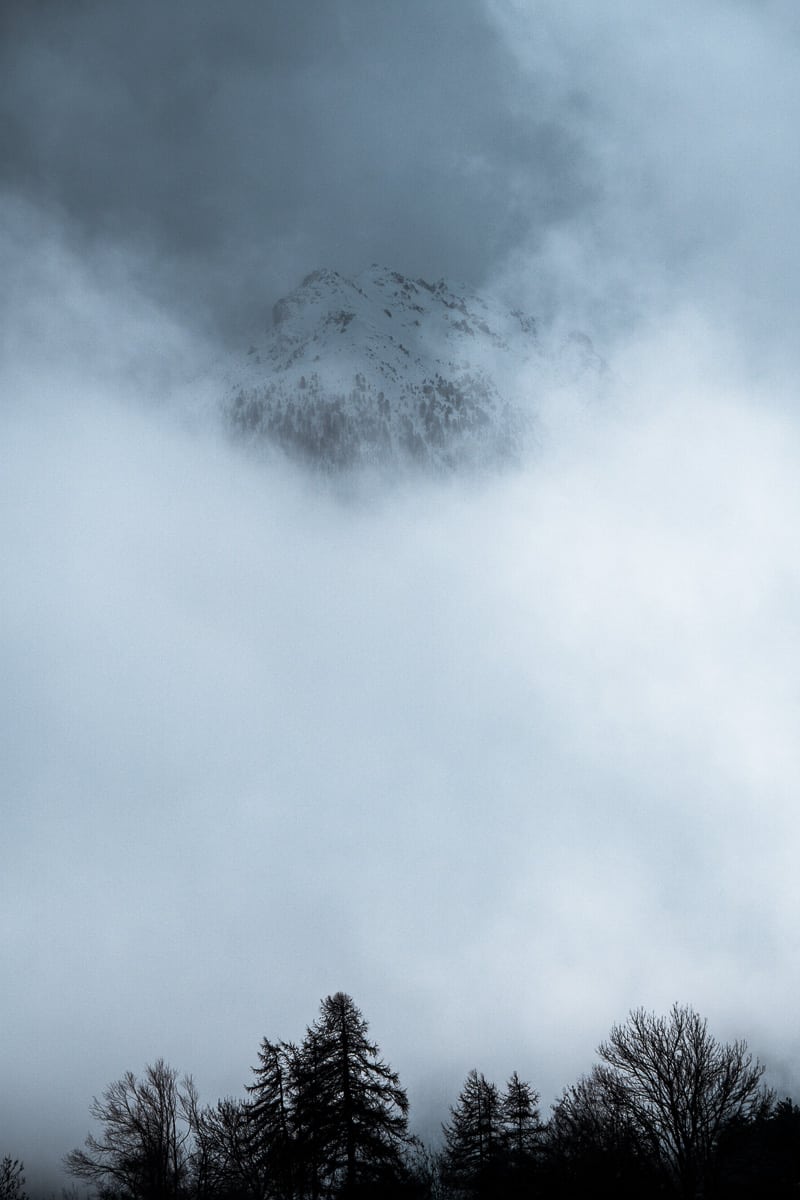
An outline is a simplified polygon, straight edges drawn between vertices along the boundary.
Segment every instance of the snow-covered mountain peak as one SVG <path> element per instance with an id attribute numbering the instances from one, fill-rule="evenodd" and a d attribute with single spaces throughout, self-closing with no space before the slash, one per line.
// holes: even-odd
<path id="1" fill-rule="evenodd" d="M 375 265 L 352 279 L 326 268 L 309 274 L 294 292 L 274 304 L 272 325 L 234 368 L 226 406 L 232 426 L 241 436 L 270 443 L 325 470 L 414 463 L 443 471 L 518 458 L 535 423 L 535 397 L 530 394 L 530 380 L 544 379 L 553 365 L 540 346 L 534 318 L 483 298 L 469 288 L 414 279 Z M 525 394 L 521 394 L 521 378 L 527 379 Z"/>
<path id="2" fill-rule="evenodd" d="M 505 350 L 522 334 L 526 340 L 534 341 L 536 332 L 534 320 L 518 312 L 511 314 L 491 304 L 466 287 L 454 287 L 441 280 L 435 283 L 407 278 L 397 272 L 374 265 L 352 280 L 326 268 L 306 276 L 299 288 L 273 306 L 273 320 L 279 341 L 291 342 L 310 336 L 319 343 L 329 331 L 330 349 L 337 354 L 364 337 L 397 345 L 403 355 L 418 347 L 424 350 L 452 348 L 454 353 L 476 358 L 476 346 L 469 347 L 469 339 L 484 348 L 487 344 Z M 349 338 L 336 337 L 349 331 Z"/>

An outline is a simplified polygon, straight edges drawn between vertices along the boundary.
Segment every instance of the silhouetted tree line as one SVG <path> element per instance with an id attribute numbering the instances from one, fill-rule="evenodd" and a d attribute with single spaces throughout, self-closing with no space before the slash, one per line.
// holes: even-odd
<path id="1" fill-rule="evenodd" d="M 665 1017 L 637 1009 L 598 1048 L 600 1063 L 558 1098 L 547 1121 L 541 1119 L 538 1092 L 515 1072 L 502 1090 L 476 1070 L 471 1070 L 444 1126 L 441 1148 L 432 1151 L 409 1133 L 407 1093 L 368 1035 L 367 1022 L 348 994 L 328 996 L 300 1044 L 263 1039 L 245 1096 L 202 1107 L 192 1077 L 182 1078 L 161 1059 L 147 1068 L 141 1080 L 129 1072 L 93 1100 L 90 1110 L 100 1130 L 65 1158 L 68 1170 L 104 1200 L 419 1200 L 566 1200 L 593 1195 L 719 1200 L 766 1200 L 800 1196 L 800 1109 L 789 1099 L 778 1101 L 762 1084 L 764 1069 L 741 1042 L 719 1043 L 693 1008 L 676 1004 Z M 0 1168 L 0 1200 L 23 1200 L 21 1165 L 6 1158 Z"/>

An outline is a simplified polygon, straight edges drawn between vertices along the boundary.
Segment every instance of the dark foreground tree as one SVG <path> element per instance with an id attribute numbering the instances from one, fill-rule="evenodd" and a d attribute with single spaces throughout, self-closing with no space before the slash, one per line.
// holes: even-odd
<path id="1" fill-rule="evenodd" d="M 612 1194 L 620 1200 L 659 1196 L 667 1185 L 656 1148 L 635 1122 L 623 1099 L 595 1070 L 565 1091 L 553 1107 L 551 1118 L 545 1130 L 545 1160 L 546 1194 L 563 1198 L 595 1194 Z"/>
<path id="2" fill-rule="evenodd" d="M 349 995 L 339 992 L 323 1000 L 319 1017 L 308 1029 L 300 1046 L 263 1039 L 246 1106 L 250 1131 L 250 1162 L 256 1166 L 264 1200 L 325 1200 L 329 1197 L 390 1197 L 405 1188 L 410 1194 L 419 1182 L 407 1156 L 413 1144 L 407 1129 L 408 1100 L 396 1074 L 380 1057 L 378 1046 L 369 1039 L 367 1022 Z"/>
<path id="3" fill-rule="evenodd" d="M 543 1130 L 538 1106 L 539 1096 L 530 1083 L 521 1079 L 515 1070 L 510 1078 L 500 1098 L 500 1127 L 503 1158 L 504 1194 L 510 1197 L 525 1194 L 531 1190 L 542 1160 L 542 1136 Z"/>
<path id="4" fill-rule="evenodd" d="M 350 996 L 340 992 L 323 1000 L 319 1018 L 310 1028 L 294 1060 L 294 1121 L 299 1159 L 305 1164 L 304 1193 L 313 1197 L 328 1194 L 346 1197 L 387 1194 L 404 1175 L 404 1153 L 410 1142 L 407 1124 L 408 1100 L 397 1075 L 379 1056 L 379 1047 L 368 1039 L 368 1024 Z"/>
<path id="5" fill-rule="evenodd" d="M 23 1163 L 6 1155 L 0 1162 L 0 1200 L 26 1200 L 26 1196 L 24 1191 L 25 1179 L 23 1172 Z"/>
<path id="6" fill-rule="evenodd" d="M 299 1163 L 297 1159 L 297 1101 L 299 1064 L 297 1047 L 287 1043 L 273 1043 L 264 1037 L 258 1052 L 259 1065 L 254 1069 L 255 1081 L 246 1088 L 251 1097 L 248 1107 L 250 1161 L 261 1179 L 263 1194 L 278 1200 L 294 1200 L 299 1180 Z"/>
<path id="7" fill-rule="evenodd" d="M 761 1085 L 764 1068 L 748 1052 L 743 1040 L 723 1045 L 708 1032 L 707 1023 L 691 1007 L 675 1004 L 667 1017 L 659 1017 L 642 1009 L 633 1011 L 624 1025 L 613 1026 L 610 1037 L 597 1049 L 604 1063 L 594 1070 L 595 1085 L 612 1105 L 618 1107 L 644 1144 L 652 1146 L 680 1194 L 685 1197 L 703 1196 L 709 1184 L 714 1155 L 721 1135 L 731 1122 L 746 1123 L 769 1111 L 771 1098 Z"/>
<path id="8" fill-rule="evenodd" d="M 749 1122 L 735 1121 L 729 1124 L 721 1136 L 715 1157 L 713 1185 L 708 1194 L 716 1200 L 787 1200 L 800 1194 L 800 1109 L 789 1097 L 775 1104 L 769 1113 L 764 1113 Z"/>
<path id="9" fill-rule="evenodd" d="M 497 1086 L 486 1079 L 484 1075 L 473 1068 L 468 1075 L 457 1102 L 450 1110 L 450 1119 L 443 1127 L 445 1144 L 442 1156 L 442 1177 L 449 1193 L 458 1196 L 492 1197 L 499 1186 L 500 1166 L 503 1154 L 503 1134 L 501 1120 L 501 1102 Z"/>
<path id="10" fill-rule="evenodd" d="M 194 1141 L 191 1159 L 191 1174 L 193 1195 L 198 1200 L 264 1200 L 269 1193 L 266 1189 L 266 1174 L 258 1155 L 250 1107 L 241 1100 L 226 1098 L 201 1109 L 195 1105 L 191 1109 L 190 1120 Z"/>
<path id="11" fill-rule="evenodd" d="M 502 1093 L 481 1073 L 473 1069 L 468 1075 L 457 1102 L 450 1110 L 450 1120 L 442 1126 L 445 1142 L 440 1158 L 440 1173 L 445 1194 L 458 1197 L 528 1196 L 535 1187 L 542 1159 L 542 1128 L 538 1106 L 539 1096 L 530 1083 L 521 1079 L 515 1070 Z"/>
<path id="12" fill-rule="evenodd" d="M 191 1109 L 196 1107 L 196 1094 L 190 1077 L 179 1086 L 177 1073 L 161 1059 L 146 1067 L 144 1077 L 138 1080 L 131 1071 L 108 1087 L 100 1099 L 94 1098 L 89 1113 L 103 1126 L 100 1136 L 88 1134 L 84 1149 L 75 1149 L 66 1156 L 65 1165 L 71 1174 L 94 1186 L 102 1200 L 178 1200 L 188 1192 L 192 1151 Z"/>

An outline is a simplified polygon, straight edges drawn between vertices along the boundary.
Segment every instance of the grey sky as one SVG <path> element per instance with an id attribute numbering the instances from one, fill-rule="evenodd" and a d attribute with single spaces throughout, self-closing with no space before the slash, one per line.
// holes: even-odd
<path id="1" fill-rule="evenodd" d="M 501 1080 L 516 1068 L 551 1098 L 591 1064 L 594 1046 L 632 1006 L 693 1002 L 722 1037 L 746 1036 L 784 1088 L 798 1092 L 797 728 L 800 584 L 796 550 L 800 437 L 796 408 L 798 19 L 789 3 L 613 3 L 304 3 L 276 4 L 5 4 L 2 14 L 0 308 L 0 632 L 3 867 L 0 877 L 0 1152 L 22 1155 L 40 1182 L 86 1134 L 90 1095 L 160 1055 L 195 1076 L 205 1099 L 240 1090 L 262 1035 L 298 1037 L 328 991 L 350 990 L 410 1091 L 418 1121 L 437 1122 L 473 1065 Z M 476 483 L 421 485 L 343 505 L 290 471 L 268 470 L 227 445 L 209 420 L 217 329 L 232 343 L 307 271 L 325 263 L 353 273 L 374 259 L 429 278 L 446 274 L 521 300 L 559 326 L 588 328 L 614 365 L 610 396 L 587 416 L 564 395 L 548 398 L 549 439 L 522 472 Z"/>

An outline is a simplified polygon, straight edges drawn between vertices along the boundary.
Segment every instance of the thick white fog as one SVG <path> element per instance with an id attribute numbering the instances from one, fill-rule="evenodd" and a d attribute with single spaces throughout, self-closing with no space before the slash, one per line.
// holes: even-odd
<path id="1" fill-rule="evenodd" d="M 228 445 L 210 416 L 206 384 L 165 383 L 172 363 L 203 365 L 203 356 L 136 293 L 113 291 L 43 236 L 37 271 L 61 319 L 36 322 L 37 291 L 5 318 L 18 351 L 5 372 L 2 445 L 4 791 L 3 950 L 7 964 L 4 1134 L 29 1161 L 53 1161 L 86 1133 L 88 1099 L 111 1079 L 160 1055 L 195 1075 L 206 1098 L 242 1090 L 261 1035 L 297 1037 L 329 991 L 350 990 L 409 1087 L 421 1122 L 438 1118 L 472 1064 L 501 1078 L 519 1068 L 550 1098 L 591 1063 L 594 1044 L 632 1006 L 691 1000 L 722 1034 L 743 1035 L 791 1082 L 795 1079 L 798 907 L 795 874 L 800 569 L 793 549 L 800 496 L 800 434 L 784 393 L 739 384 L 735 349 L 686 316 L 630 342 L 604 400 L 587 409 L 552 399 L 550 425 L 530 462 L 498 477 L 375 490 L 343 500 L 307 477 Z"/>
<path id="2" fill-rule="evenodd" d="M 800 679 L 800 442 L 794 326 L 798 297 L 796 14 L 782 3 L 605 4 L 466 4 L 435 127 L 412 189 L 413 137 L 403 144 L 403 186 L 415 199 L 396 228 L 383 196 L 403 209 L 380 137 L 380 96 L 392 128 L 427 128 L 433 77 L 413 102 L 380 90 L 397 22 L 360 24 L 354 0 L 330 50 L 303 43 L 287 9 L 264 87 L 292 98 L 311 79 L 308 108 L 275 157 L 295 203 L 273 198 L 242 145 L 221 151 L 239 92 L 251 98 L 263 45 L 226 92 L 243 45 L 200 30 L 195 48 L 218 88 L 195 93 L 210 140 L 184 143 L 192 102 L 171 134 L 120 85 L 106 127 L 86 141 L 95 183 L 62 161 L 80 122 L 55 146 L 51 112 L 73 76 L 57 60 L 66 24 L 53 25 L 46 73 L 31 12 L 17 5 L 19 117 L 10 138 L 0 243 L 0 621 L 2 821 L 0 887 L 0 1152 L 23 1158 L 33 1187 L 60 1186 L 60 1158 L 87 1134 L 89 1100 L 112 1080 L 161 1056 L 195 1077 L 204 1100 L 242 1092 L 262 1036 L 298 1038 L 328 992 L 351 992 L 410 1094 L 413 1126 L 432 1138 L 472 1066 L 501 1082 L 516 1068 L 549 1102 L 592 1064 L 596 1045 L 632 1007 L 692 1003 L 721 1038 L 746 1037 L 781 1092 L 800 1089 L 797 849 Z M 542 435 L 522 466 L 495 475 L 357 488 L 343 496 L 308 474 L 231 444 L 216 418 L 221 344 L 207 333 L 217 322 L 229 343 L 243 308 L 258 314 L 323 257 L 353 273 L 374 258 L 402 271 L 454 274 L 535 312 L 554 331 L 585 328 L 611 366 L 601 396 L 537 392 Z M 384 64 L 340 100 L 346 113 L 376 102 L 363 143 L 346 121 L 337 125 L 350 170 L 330 176 L 331 211 L 307 159 L 327 139 L 326 81 L 362 62 Z M 113 64 L 122 32 L 107 13 L 83 44 L 87 62 Z M 417 7 L 400 45 L 430 67 L 439 46 Z M 485 45 L 487 110 L 456 104 Z M 185 230 L 178 174 L 149 195 L 173 138 L 187 173 Z M 133 192 L 121 198 L 116 128 L 126 133 Z M 33 100 L 19 80 L 29 59 L 53 82 Z M 100 99 L 104 75 L 92 72 L 79 110 Z M 144 5 L 143 28 L 158 27 L 158 6 Z M 373 164 L 366 191 L 356 186 L 361 161 Z M 365 210 L 347 225 L 349 195 Z"/>

